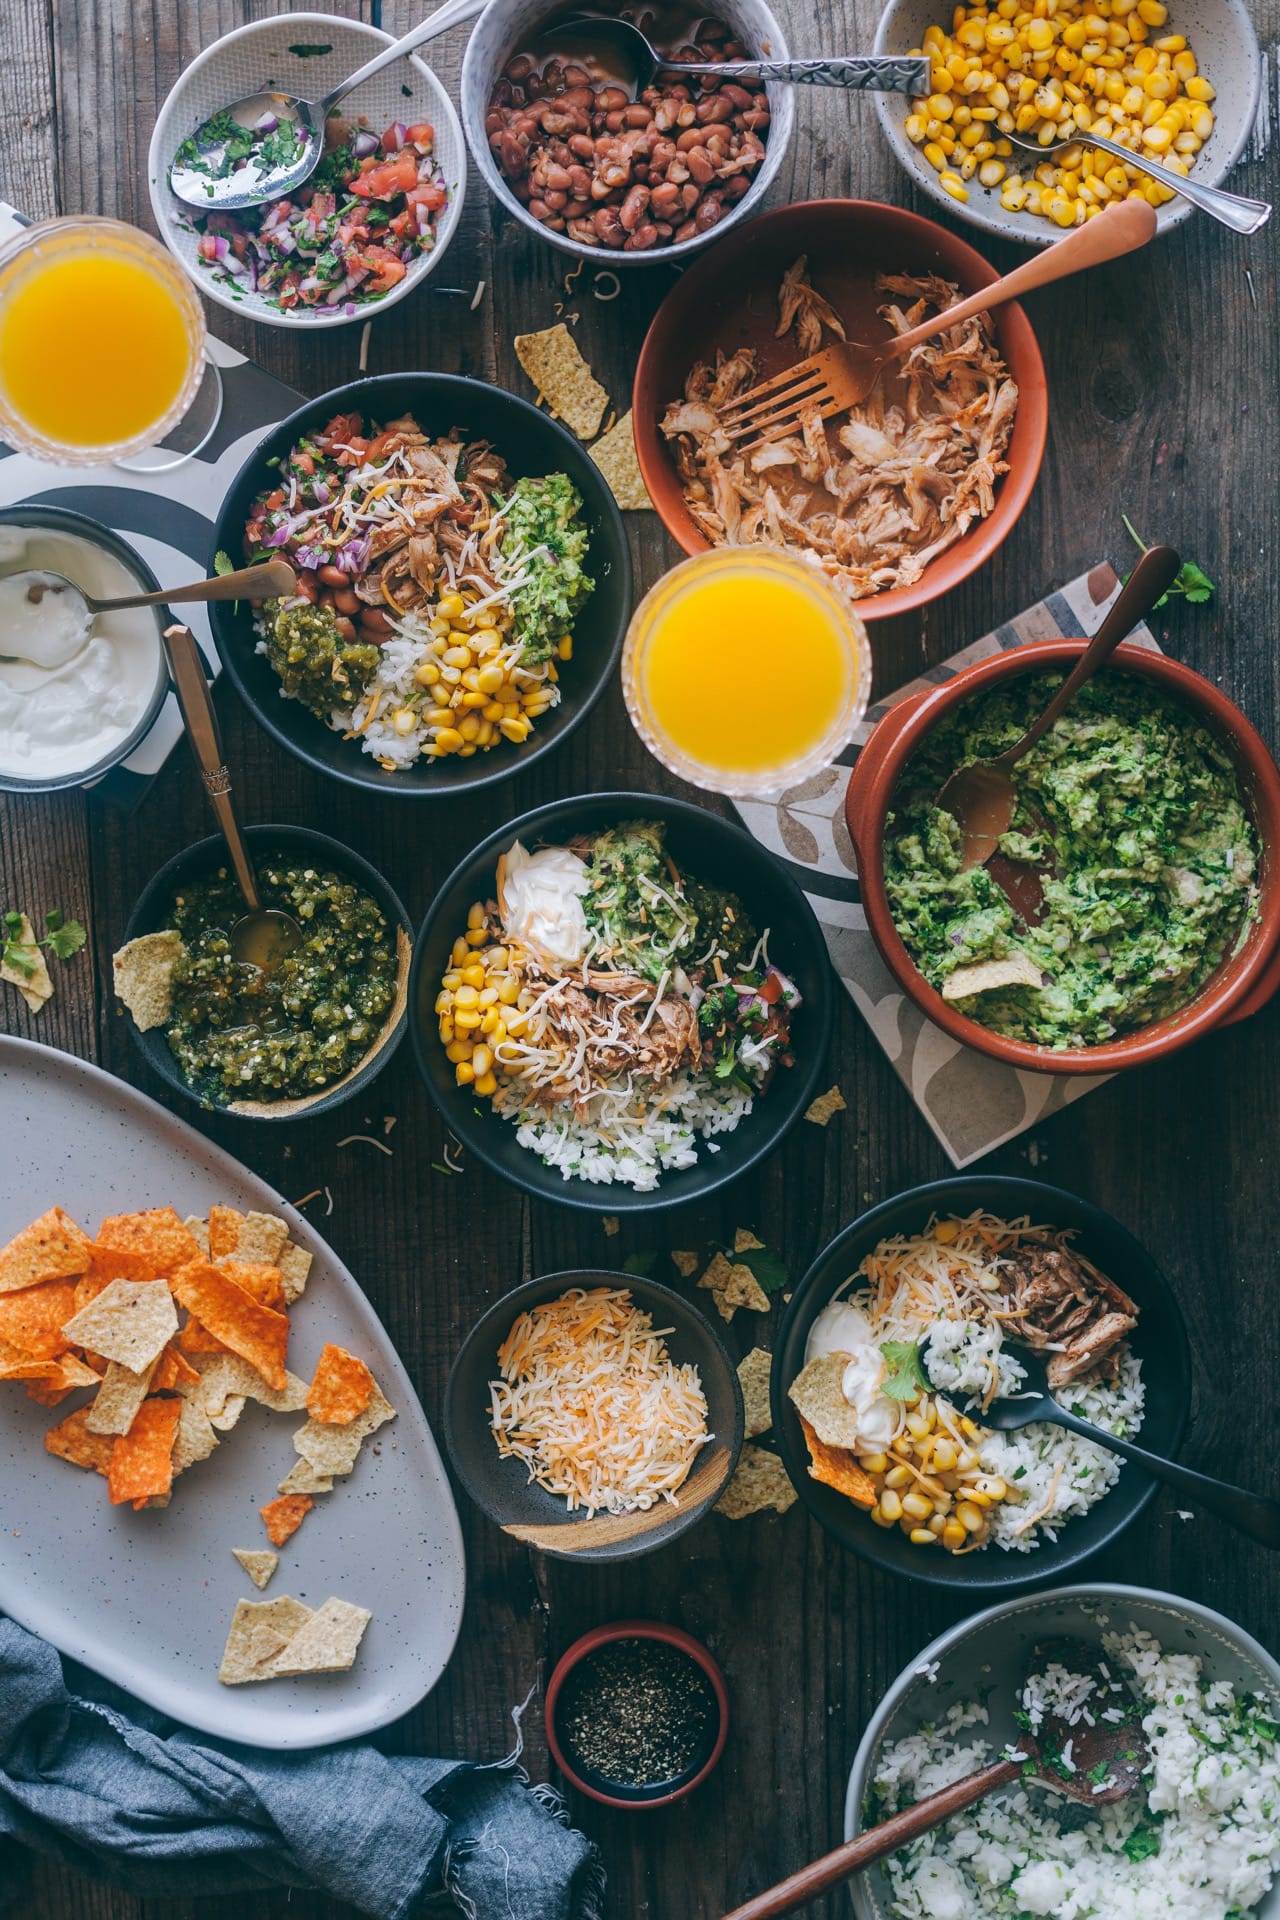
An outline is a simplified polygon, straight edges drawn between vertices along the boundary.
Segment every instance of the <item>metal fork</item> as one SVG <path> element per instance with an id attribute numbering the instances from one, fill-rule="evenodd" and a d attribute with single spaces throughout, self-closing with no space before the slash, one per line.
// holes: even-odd
<path id="1" fill-rule="evenodd" d="M 1156 211 L 1145 201 L 1126 199 L 1113 205 L 1012 272 L 875 350 L 853 342 L 837 342 L 738 396 L 719 411 L 720 422 L 731 441 L 746 445 L 766 436 L 777 438 L 800 428 L 799 413 L 815 407 L 824 420 L 861 403 L 868 397 L 886 366 L 910 353 L 916 346 L 968 318 L 1082 270 L 1136 250 L 1150 241 L 1156 229 Z"/>

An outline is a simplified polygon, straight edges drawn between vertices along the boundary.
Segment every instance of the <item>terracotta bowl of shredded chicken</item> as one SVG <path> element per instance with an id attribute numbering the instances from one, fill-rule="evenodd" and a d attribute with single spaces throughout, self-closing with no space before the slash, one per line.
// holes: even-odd
<path id="1" fill-rule="evenodd" d="M 974 249 L 931 221 L 892 206 L 834 199 L 782 207 L 732 234 L 682 277 L 655 316 L 639 357 L 633 397 L 637 452 L 647 488 L 668 531 L 690 555 L 714 546 L 762 544 L 809 556 L 869 621 L 918 608 L 958 584 L 991 557 L 1016 523 L 1035 483 L 1047 435 L 1047 393 L 1043 362 L 1029 322 L 1017 304 L 959 327 L 916 349 L 905 369 L 885 373 L 867 400 L 823 423 L 814 413 L 742 454 L 724 433 L 719 414 L 732 399 L 841 339 L 876 347 L 998 276 Z"/>

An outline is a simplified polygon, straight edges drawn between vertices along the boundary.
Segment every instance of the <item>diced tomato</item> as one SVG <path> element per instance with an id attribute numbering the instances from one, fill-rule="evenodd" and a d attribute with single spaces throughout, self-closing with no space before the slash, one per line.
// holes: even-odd
<path id="1" fill-rule="evenodd" d="M 365 250 L 362 256 L 362 264 L 369 268 L 372 276 L 368 284 L 370 292 L 385 292 L 405 277 L 406 267 L 399 257 L 388 249 L 378 246 L 371 246 Z"/>
<path id="2" fill-rule="evenodd" d="M 384 154 L 388 156 L 395 154 L 400 150 L 401 142 L 396 125 L 393 124 L 386 129 L 381 136 L 381 144 Z"/>
<path id="3" fill-rule="evenodd" d="M 268 510 L 277 510 L 283 507 L 285 502 L 285 496 L 283 490 L 277 489 L 268 495 L 264 504 Z"/>
<path id="4" fill-rule="evenodd" d="M 427 181 L 413 188 L 406 197 L 411 206 L 421 205 L 434 212 L 442 209 L 447 204 L 447 192 L 443 185 Z"/>
<path id="5" fill-rule="evenodd" d="M 407 128 L 406 133 L 406 140 L 407 144 L 426 149 L 432 147 L 434 140 L 434 127 L 429 123 L 418 123 Z"/>
<path id="6" fill-rule="evenodd" d="M 352 414 L 335 416 L 327 425 L 319 438 L 322 444 L 351 443 L 354 438 L 359 435 L 362 427 L 362 418 L 357 412 Z"/>
<path id="7" fill-rule="evenodd" d="M 285 309 L 296 307 L 300 298 L 301 274 L 296 271 L 290 271 L 284 278 L 278 294 L 278 300 L 281 307 Z"/>
<path id="8" fill-rule="evenodd" d="M 368 238 L 369 230 L 366 218 L 359 213 L 352 213 L 340 223 L 337 235 L 338 245 L 345 249 Z"/>
<path id="9" fill-rule="evenodd" d="M 198 252 L 201 258 L 215 262 L 218 256 L 217 236 L 207 233 L 201 235 L 198 242 Z"/>
<path id="10" fill-rule="evenodd" d="M 774 1004 L 781 996 L 783 989 L 783 983 L 780 975 L 772 972 L 767 974 L 765 980 L 757 990 L 759 998 L 768 1005 Z"/>
<path id="11" fill-rule="evenodd" d="M 350 184 L 350 191 L 358 197 L 368 199 L 389 199 L 398 193 L 406 193 L 417 185 L 418 176 L 416 154 L 406 150 L 394 158 L 360 173 Z"/>
<path id="12" fill-rule="evenodd" d="M 385 458 L 389 445 L 394 435 L 390 432 L 383 432 L 370 441 L 368 449 L 367 458 L 372 462 L 379 462 Z"/>
<path id="13" fill-rule="evenodd" d="M 394 216 L 388 224 L 388 231 L 398 236 L 403 236 L 415 223 L 410 212 L 406 210 Z"/>

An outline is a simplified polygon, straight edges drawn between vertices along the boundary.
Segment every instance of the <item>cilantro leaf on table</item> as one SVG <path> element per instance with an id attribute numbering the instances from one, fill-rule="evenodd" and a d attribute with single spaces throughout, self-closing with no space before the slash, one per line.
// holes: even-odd
<path id="1" fill-rule="evenodd" d="M 764 1293 L 770 1295 L 780 1292 L 789 1284 L 789 1271 L 785 1263 L 777 1253 L 768 1248 L 755 1248 L 731 1253 L 728 1257 L 735 1263 L 747 1266 Z"/>
<path id="2" fill-rule="evenodd" d="M 84 947 L 88 936 L 84 926 L 76 920 L 66 920 L 61 910 L 53 910 L 45 915 L 47 935 L 42 943 L 60 960 L 67 960 Z"/>
<path id="3" fill-rule="evenodd" d="M 659 1254 L 654 1250 L 643 1250 L 627 1255 L 622 1263 L 623 1269 L 626 1273 L 640 1277 L 651 1277 L 656 1267 Z"/>
<path id="4" fill-rule="evenodd" d="M 1211 600 L 1217 587 L 1197 563 L 1189 561 L 1183 563 L 1171 587 L 1155 604 L 1156 610 L 1165 607 L 1173 597 L 1181 597 L 1191 604 L 1203 604 Z M 1122 514 L 1122 521 L 1131 538 L 1144 553 L 1149 551 L 1149 546 L 1138 534 L 1127 516 Z"/>
<path id="5" fill-rule="evenodd" d="M 920 1346 L 914 1342 L 890 1341 L 881 1344 L 880 1351 L 889 1370 L 887 1377 L 878 1390 L 887 1397 L 901 1401 L 911 1400 L 917 1392 L 928 1391 L 928 1382 L 922 1368 Z"/>

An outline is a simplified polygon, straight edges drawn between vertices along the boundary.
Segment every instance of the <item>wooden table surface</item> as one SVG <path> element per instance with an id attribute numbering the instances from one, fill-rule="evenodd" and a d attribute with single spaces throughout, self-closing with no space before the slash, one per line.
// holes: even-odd
<path id="1" fill-rule="evenodd" d="M 573 1815 L 603 1847 L 617 1920 L 710 1920 L 838 1840 L 845 1780 L 864 1723 L 889 1681 L 931 1635 L 972 1609 L 929 1590 L 885 1579 L 831 1545 L 802 1508 L 733 1524 L 715 1516 L 677 1544 L 614 1571 L 568 1567 L 510 1545 L 461 1497 L 470 1586 L 462 1639 L 443 1683 L 390 1737 L 398 1748 L 496 1759 L 512 1745 L 511 1711 L 572 1639 L 594 1623 L 639 1613 L 679 1623 L 707 1640 L 726 1672 L 734 1709 L 730 1744 L 716 1776 L 684 1807 L 628 1818 L 579 1802 Z M 1274 226 L 1246 242 L 1197 216 L 1142 255 L 1028 303 L 1050 372 L 1051 438 L 1038 488 L 1014 533 L 984 572 L 922 614 L 875 626 L 876 687 L 889 689 L 1105 556 L 1129 564 L 1122 510 L 1147 539 L 1173 542 L 1220 583 L 1213 605 L 1168 613 L 1165 645 L 1232 693 L 1274 747 L 1277 739 L 1275 492 L 1280 364 Z M 442 1177 L 442 1128 L 404 1047 L 371 1096 L 372 1115 L 395 1114 L 394 1158 L 335 1143 L 352 1129 L 354 1108 L 280 1132 L 201 1117 L 199 1124 L 291 1198 L 327 1182 L 336 1205 L 318 1225 L 354 1271 L 394 1336 L 434 1423 L 458 1335 L 486 1305 L 526 1276 L 656 1249 L 698 1247 L 749 1225 L 800 1274 L 829 1237 L 868 1204 L 951 1169 L 849 1000 L 842 994 L 830 1071 L 849 1107 L 826 1131 L 803 1123 L 761 1173 L 721 1200 L 605 1232 L 601 1216 L 531 1203 L 477 1169 Z M 1177 1288 L 1195 1352 L 1195 1402 L 1186 1459 L 1246 1482 L 1275 1485 L 1275 1377 L 1280 1362 L 1275 1161 L 1280 1090 L 1280 1008 L 1162 1065 L 1120 1077 L 985 1164 L 1050 1180 L 1108 1207 L 1149 1245 Z M 156 108 L 183 66 L 221 32 L 279 8 L 253 0 L 8 0 L 0 43 L 0 193 L 40 215 L 88 209 L 151 225 L 143 177 Z M 110 956 L 141 886 L 167 857 L 212 828 L 190 762 L 177 751 L 139 811 L 126 819 L 80 794 L 0 802 L 0 904 L 78 915 L 91 937 L 37 1021 L 4 989 L 0 1025 L 97 1061 L 162 1100 L 110 1001 Z M 458 854 L 506 818 L 552 797 L 608 785 L 669 786 L 630 731 L 616 687 L 558 755 L 474 800 L 410 806 L 328 785 L 275 747 L 223 686 L 217 700 L 248 818 L 312 823 L 369 856 L 419 915 Z M 446 279 L 488 285 L 479 310 L 430 295 L 412 297 L 374 325 L 369 370 L 444 368 L 529 391 L 510 348 L 513 333 L 551 323 L 566 263 L 494 207 L 474 174 Z M 1222 1610 L 1280 1647 L 1280 1587 L 1264 1551 L 1164 1496 L 1090 1574 L 1174 1589 Z M 798 133 L 772 199 L 848 195 L 912 201 L 867 104 L 818 90 L 800 98 Z M 643 330 L 673 276 L 662 268 L 626 278 L 626 298 L 607 306 L 578 297 L 580 345 L 622 409 Z M 213 329 L 304 391 L 317 394 L 355 376 L 360 326 L 298 341 L 211 308 Z M 170 1920 L 209 1912 L 199 1901 L 139 1901 L 38 1861 L 26 1920 Z M 868 49 L 876 22 L 875 0 L 827 0 L 818 8 L 785 7 L 797 48 Z M 236 1902 L 242 1920 L 336 1920 L 349 1909 L 284 1892 Z M 628 515 L 642 587 L 676 557 L 653 515 Z M 1256 154 L 1232 183 L 1253 196 L 1276 197 L 1276 168 Z M 1252 7 L 1267 58 L 1273 110 L 1278 0 Z M 536 1780 L 549 1771 L 536 1707 L 528 1713 L 526 1757 Z M 382 25 L 402 34 L 421 14 L 412 0 L 384 0 Z M 462 38 L 436 43 L 440 74 L 455 88 Z M 771 1331 L 743 1312 L 729 1331 L 742 1350 Z M 837 1893 L 811 1910 L 825 1920 L 847 1911 Z"/>

